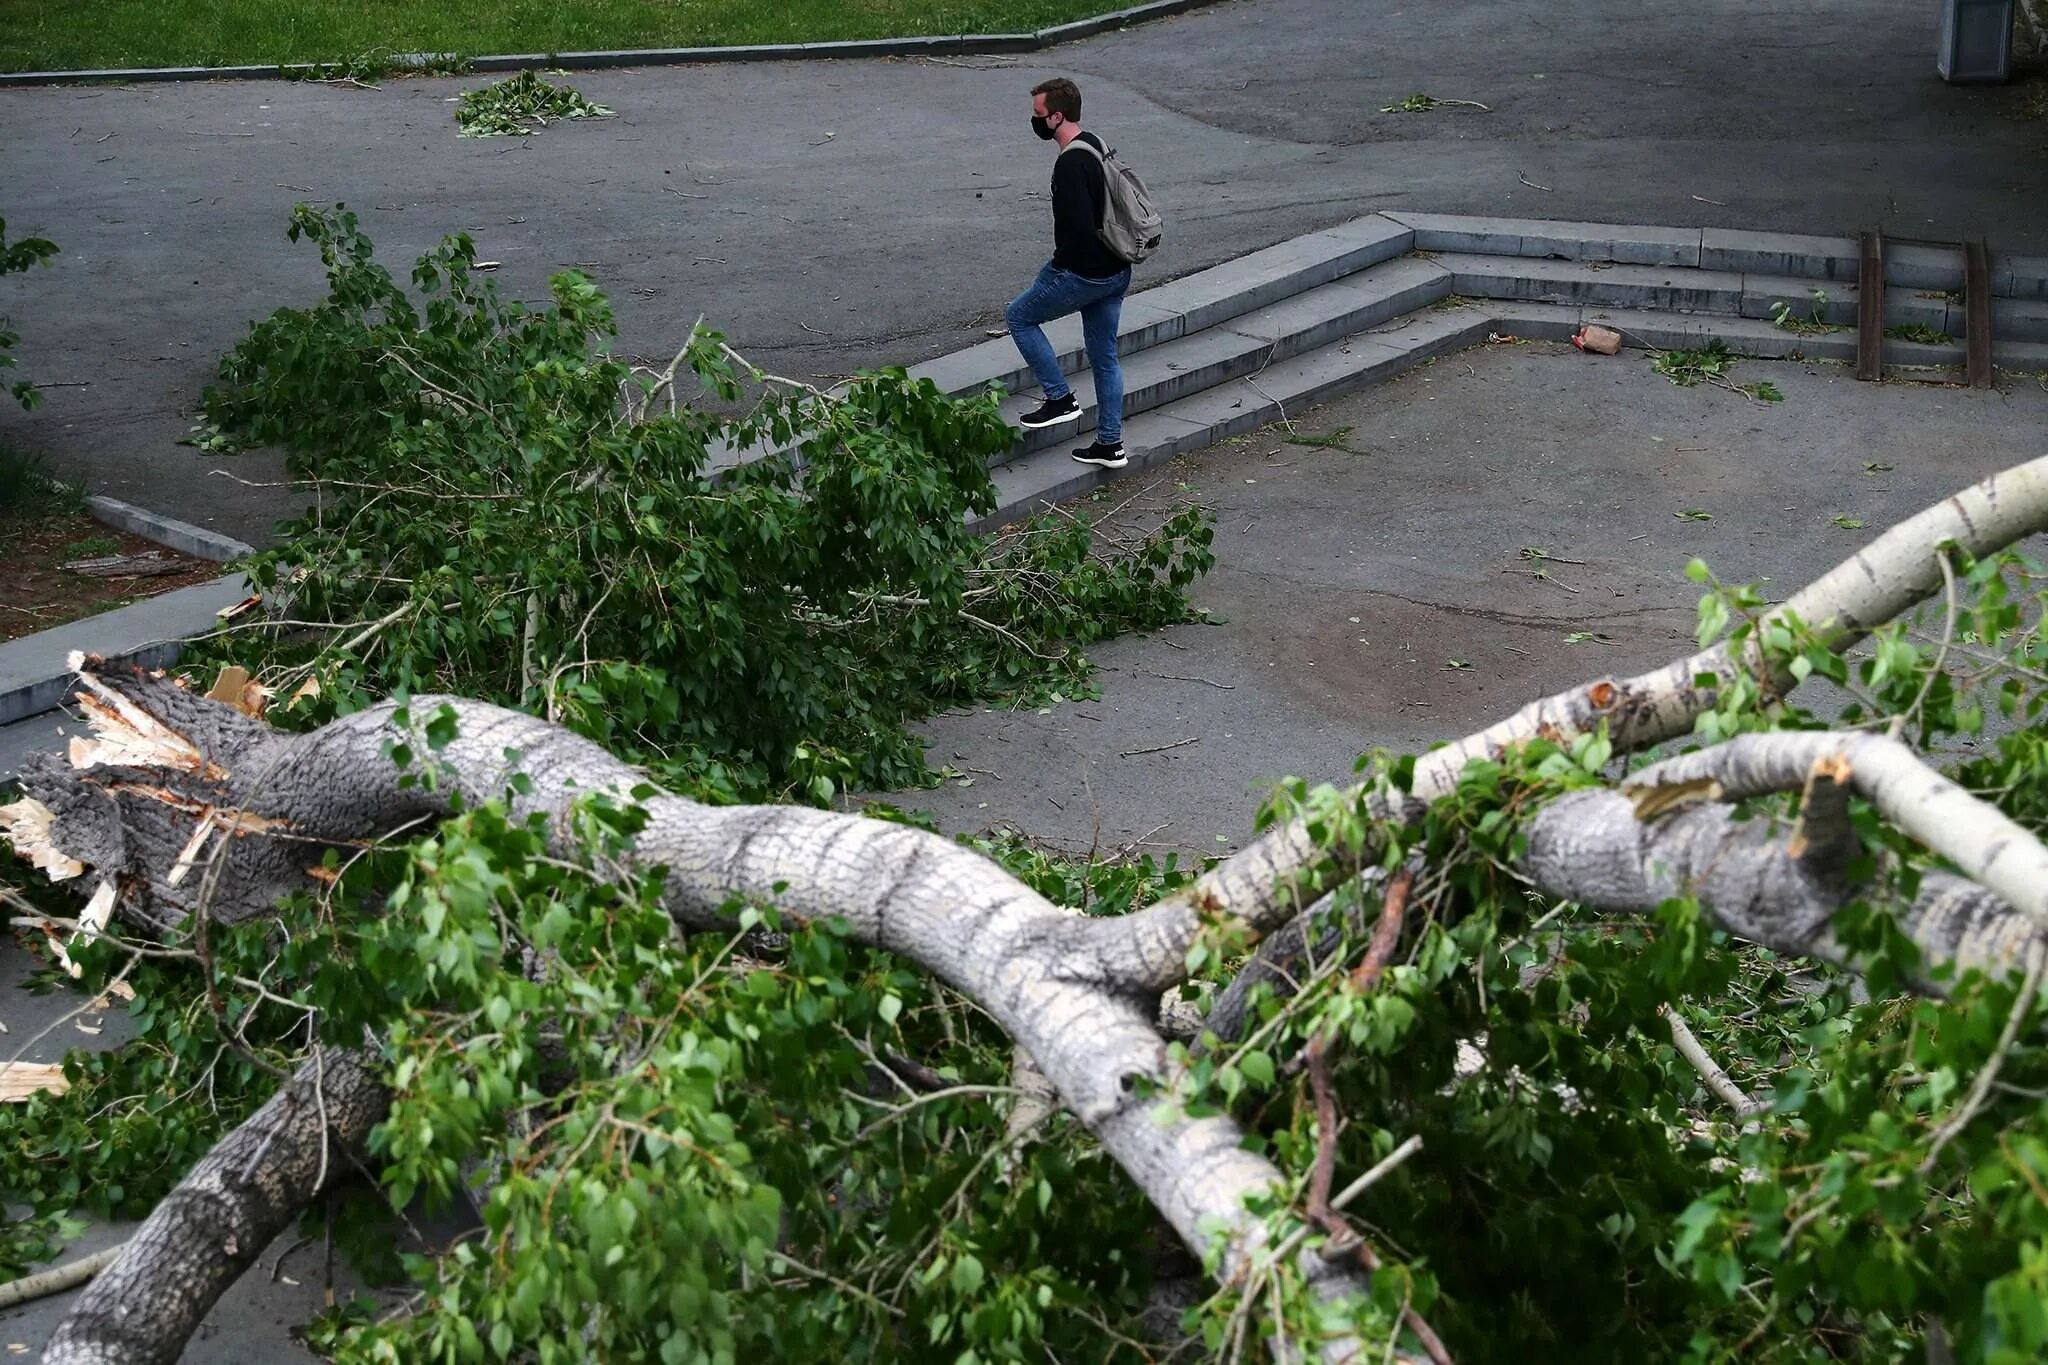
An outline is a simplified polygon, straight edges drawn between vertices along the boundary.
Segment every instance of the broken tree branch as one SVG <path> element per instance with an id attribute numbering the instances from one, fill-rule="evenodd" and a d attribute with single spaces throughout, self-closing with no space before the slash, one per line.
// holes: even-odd
<path id="1" fill-rule="evenodd" d="M 1471 760 L 1497 757 L 1512 745 L 1541 735 L 1563 744 L 1606 723 L 1615 754 L 1625 754 L 1685 733 L 1717 700 L 1712 680 L 1748 672 L 1782 696 L 1798 685 L 1798 678 L 1766 658 L 1761 644 L 1771 624 L 1801 622 L 1826 646 L 1840 651 L 1932 594 L 1943 584 L 1943 548 L 1949 541 L 1980 559 L 2048 526 L 2048 456 L 1997 473 L 1901 522 L 1768 613 L 1738 651 L 1724 642 L 1637 677 L 1619 680 L 1604 678 L 1538 700 L 1498 723 L 1417 758 L 1409 791 L 1398 807 L 1356 787 L 1350 795 L 1372 801 L 1371 818 L 1410 821 L 1454 787 Z M 1261 934 L 1276 928 L 1380 852 L 1376 843 L 1333 858 L 1308 835 L 1305 816 L 1284 821 L 1209 871 L 1182 893 L 1118 922 L 1105 935 L 1120 950 L 1131 946 L 1153 965 L 1159 990 L 1178 980 L 1174 964 L 1208 919 L 1231 915 Z"/>
<path id="2" fill-rule="evenodd" d="M 1746 1120 L 1768 1111 L 1770 1106 L 1755 1100 L 1746 1093 L 1711 1056 L 1675 1008 L 1665 1005 L 1658 1008 L 1669 1026 L 1677 1050 L 1698 1073 L 1711 1091 L 1741 1119 Z"/>
<path id="3" fill-rule="evenodd" d="M 660 793 L 639 802 L 647 818 L 622 869 L 665 867 L 664 905 L 682 929 L 733 931 L 732 904 L 775 903 L 797 920 L 837 919 L 858 939 L 910 958 L 984 1008 L 1032 1059 L 1055 1091 L 1198 1254 L 1219 1246 L 1218 1276 L 1228 1284 L 1270 1240 L 1247 1201 L 1277 1196 L 1283 1180 L 1227 1117 L 1191 1117 L 1148 1096 L 1173 1093 L 1177 1073 L 1143 993 L 1128 988 L 1128 971 L 1090 951 L 1098 921 L 1061 911 L 981 855 L 929 832 L 804 807 L 712 807 Z M 122 914 L 145 924 L 174 923 L 201 908 L 168 874 L 201 813 L 238 833 L 215 851 L 223 871 L 212 911 L 226 921 L 264 912 L 283 892 L 308 888 L 326 848 L 352 847 L 399 823 L 505 798 L 515 819 L 544 815 L 560 856 L 576 857 L 573 806 L 584 799 L 630 800 L 645 777 L 591 742 L 529 715 L 459 698 L 423 697 L 364 709 L 303 735 L 283 735 L 257 719 L 134 670 L 100 676 L 88 666 L 81 680 L 109 702 L 92 713 L 102 748 L 123 755 L 123 766 L 71 766 L 45 755 L 22 774 L 29 801 L 41 804 L 56 848 L 123 886 Z M 346 1150 L 360 1142 L 388 1102 L 373 1057 L 327 1053 L 324 1087 L 312 1062 L 252 1121 L 229 1136 L 151 1216 L 125 1256 L 78 1303 L 47 1358 L 54 1365 L 97 1359 L 170 1361 L 243 1262 L 321 1187 L 328 1134 Z M 456 737 L 435 753 L 438 783 L 411 783 L 389 755 L 432 716 L 453 719 Z M 1296 1271 L 1324 1298 L 1363 1294 L 1359 1271 L 1304 1255 Z M 221 1225 L 231 1227 L 229 1257 L 220 1256 Z M 1359 1343 L 1326 1342 L 1333 1359 Z M 532 780 L 509 798 L 518 772 Z"/>
<path id="4" fill-rule="evenodd" d="M 124 1243 L 91 1254 L 69 1263 L 31 1274 L 0 1285 L 0 1312 L 47 1296 L 67 1291 L 91 1279 L 120 1256 L 125 1248 Z"/>

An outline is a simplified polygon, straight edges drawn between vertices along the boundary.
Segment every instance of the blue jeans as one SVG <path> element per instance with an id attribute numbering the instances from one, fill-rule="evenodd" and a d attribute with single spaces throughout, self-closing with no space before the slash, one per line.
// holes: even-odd
<path id="1" fill-rule="evenodd" d="M 1087 359 L 1094 376 L 1098 414 L 1095 439 L 1105 445 L 1121 442 L 1124 386 L 1117 354 L 1117 337 L 1122 301 L 1133 277 L 1129 267 L 1106 279 L 1088 279 L 1047 263 L 1030 287 L 1007 307 L 1006 318 L 1011 336 L 1049 400 L 1058 400 L 1071 392 L 1041 325 L 1076 311 L 1081 313 Z"/>

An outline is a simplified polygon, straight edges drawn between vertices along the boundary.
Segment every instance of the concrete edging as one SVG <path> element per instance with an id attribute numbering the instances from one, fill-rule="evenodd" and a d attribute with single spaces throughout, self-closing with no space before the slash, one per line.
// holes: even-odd
<path id="1" fill-rule="evenodd" d="M 230 574 L 209 582 L 192 585 L 0 644 L 0 726 L 60 708 L 74 684 L 69 656 L 76 651 L 145 667 L 162 667 L 176 660 L 186 640 L 216 627 L 220 611 L 245 599 L 251 589 L 241 574 Z"/>
<path id="2" fill-rule="evenodd" d="M 548 54 L 497 54 L 471 59 L 462 74 L 511 72 L 530 68 L 587 70 L 712 63 L 921 56 L 1009 55 L 1035 52 L 1135 24 L 1161 19 L 1222 2 L 1218 0 L 1151 0 L 1131 7 L 1028 33 L 907 37 L 815 43 L 737 45 L 712 47 L 607 50 Z M 141 83 L 275 79 L 309 75 L 325 64 L 319 63 L 211 67 L 172 67 L 0 73 L 0 88 L 99 83 Z"/>
<path id="3" fill-rule="evenodd" d="M 231 562 L 256 554 L 254 547 L 231 537 L 103 495 L 91 495 L 86 500 L 89 513 L 97 521 L 194 557 L 221 563 Z"/>

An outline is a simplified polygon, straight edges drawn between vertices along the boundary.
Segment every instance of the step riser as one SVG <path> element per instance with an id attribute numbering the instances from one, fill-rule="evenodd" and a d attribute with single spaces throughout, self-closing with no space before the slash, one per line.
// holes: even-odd
<path id="1" fill-rule="evenodd" d="M 1310 383 L 1291 388 L 1284 402 L 1260 395 L 1247 385 L 1223 385 L 1207 394 L 1213 413 L 1190 409 L 1190 418 L 1164 417 L 1154 419 L 1181 427 L 1162 439 L 1149 431 L 1143 443 L 1131 432 L 1128 466 L 1115 472 L 1072 463 L 1071 473 L 970 523 L 970 530 L 983 534 L 1031 517 L 1048 505 L 1085 494 L 1096 487 L 1152 469 L 1171 460 L 1280 420 L 1291 406 L 1294 412 L 1394 377 L 1430 359 L 1482 339 L 1492 320 L 1482 316 L 1459 330 L 1445 332 L 1420 345 L 1402 346 L 1359 338 L 1357 354 L 1349 361 L 1337 359 Z"/>
<path id="2" fill-rule="evenodd" d="M 1860 273 L 1859 244 L 1856 238 L 1724 229 L 1689 229 L 1463 215 L 1422 214 L 1395 210 L 1384 215 L 1415 230 L 1415 250 L 1550 260 L 1661 266 L 1855 284 Z M 1947 291 L 1963 288 L 1961 249 L 1892 241 L 1886 244 L 1886 283 L 1891 288 Z M 1989 283 L 1993 297 L 2048 300 L 2048 258 L 1992 252 Z"/>
<path id="3" fill-rule="evenodd" d="M 1271 332 L 1255 328 L 1265 310 L 1244 314 L 1220 329 L 1222 335 L 1243 339 L 1238 352 L 1197 368 L 1175 372 L 1168 378 L 1126 389 L 1124 411 L 1127 419 L 1210 388 L 1250 375 L 1269 365 L 1321 347 L 1429 305 L 1449 293 L 1448 272 L 1442 272 L 1426 282 L 1415 284 L 1389 295 L 1375 297 L 1361 293 L 1359 306 L 1300 328 L 1290 328 L 1282 317 L 1275 317 L 1276 326 Z M 1073 390 L 1084 408 L 1079 422 L 1041 431 L 1028 431 L 1012 450 L 991 463 L 1001 463 L 1060 443 L 1093 426 L 1099 416 L 1091 377 L 1079 376 Z"/>
<path id="4" fill-rule="evenodd" d="M 1438 261 L 1453 272 L 1452 291 L 1466 297 L 1590 307 L 1625 307 L 1660 311 L 1739 314 L 1744 297 L 1740 277 L 1724 275 L 1686 278 L 1694 272 L 1667 270 L 1654 283 L 1637 278 L 1634 272 L 1646 272 L 1646 267 L 1614 266 L 1614 278 L 1604 278 L 1605 271 L 1573 278 L 1544 263 L 1446 255 Z"/>
<path id="5" fill-rule="evenodd" d="M 1694 287 L 1613 280 L 1562 281 L 1493 274 L 1486 271 L 1454 267 L 1454 291 L 1463 296 L 1510 302 L 1536 302 L 1593 308 L 1604 307 L 1656 312 L 1735 316 L 1770 321 L 1781 302 L 1804 324 L 1818 311 L 1824 323 L 1853 332 L 1859 314 L 1858 290 L 1854 284 L 1812 282 L 1782 277 L 1745 279 L 1739 290 L 1727 282 Z M 1885 326 L 1926 326 L 1960 340 L 1964 334 L 1967 309 L 1945 291 L 1886 289 Z M 1997 299 L 1993 307 L 1993 338 L 2016 341 L 2048 341 L 2048 304 L 2031 300 Z M 1813 295 L 1817 288 L 1827 297 L 1817 305 Z"/>
<path id="6" fill-rule="evenodd" d="M 1544 259 L 1611 262 L 1696 269 L 1700 265 L 1701 235 L 1700 230 L 1647 227 L 1630 228 L 1588 223 L 1394 212 L 1386 215 L 1415 229 L 1415 250 Z"/>
<path id="7" fill-rule="evenodd" d="M 1413 232 L 1376 215 L 1281 243 L 1195 274 L 1127 296 L 1119 328 L 1119 355 L 1129 355 L 1200 331 L 1408 253 L 1412 248 Z M 1036 389 L 1036 382 L 1007 335 L 912 368 L 913 378 L 930 378 L 942 391 L 956 395 L 982 391 L 993 381 L 1012 394 Z M 1045 326 L 1063 374 L 1075 374 L 1086 361 L 1078 317 L 1066 317 Z"/>
<path id="8" fill-rule="evenodd" d="M 1622 331 L 1627 345 L 1674 349 L 1697 347 L 1718 336 L 1733 354 L 1760 359 L 1853 362 L 1858 346 L 1853 329 L 1803 336 L 1772 327 L 1759 327 L 1755 319 L 1743 319 L 1737 327 L 1705 318 L 1691 319 L 1656 314 L 1586 310 L 1584 320 L 1613 326 Z M 1900 366 L 1962 367 L 1965 355 L 1961 343 L 1934 345 L 1887 338 L 1884 347 L 1884 364 Z M 2048 366 L 2048 343 L 2028 340 L 1994 339 L 1993 363 L 2008 370 L 2033 372 Z M 1503 319 L 1504 325 L 1513 322 L 1512 310 Z"/>

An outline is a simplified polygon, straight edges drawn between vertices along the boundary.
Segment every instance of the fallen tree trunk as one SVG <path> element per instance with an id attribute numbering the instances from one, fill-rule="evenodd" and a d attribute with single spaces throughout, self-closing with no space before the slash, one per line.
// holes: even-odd
<path id="1" fill-rule="evenodd" d="M 799 920 L 837 918 L 858 939 L 915 961 L 984 1007 L 1032 1057 L 1065 1106 L 1084 1122 L 1189 1246 L 1202 1253 L 1220 1238 L 1219 1276 L 1227 1285 L 1249 1273 L 1269 1234 L 1246 1201 L 1285 1196 L 1280 1175 L 1225 1117 L 1192 1118 L 1147 1096 L 1174 1083 L 1153 994 L 1129 985 L 1147 970 L 1105 949 L 1093 922 L 1058 909 L 983 857 L 935 834 L 867 819 L 790 806 L 715 807 L 653 794 L 631 856 L 638 868 L 665 867 L 664 904 L 681 928 L 731 930 L 735 900 L 774 903 Z M 97 738 L 24 774 L 28 798 L 7 817 L 17 847 L 40 865 L 121 887 L 121 913 L 147 926 L 170 926 L 197 912 L 232 921 L 260 913 L 287 891 L 311 888 L 324 851 L 510 793 L 519 773 L 532 784 L 509 798 L 515 817 L 544 812 L 568 856 L 575 853 L 568 817 L 573 804 L 597 794 L 628 802 L 645 779 L 589 741 L 528 715 L 458 698 L 415 698 L 407 710 L 390 702 L 293 737 L 156 677 L 82 671 Z M 83 1295 L 44 1357 L 52 1362 L 173 1360 L 218 1293 L 341 1163 L 335 1149 L 359 1143 L 378 1119 L 385 1096 L 368 1053 L 323 1051 L 310 1064 L 346 1078 L 345 1102 L 315 1103 L 325 1089 L 305 1068 L 257 1117 L 231 1135 L 143 1225 L 128 1254 Z M 398 745 L 430 752 L 418 729 L 435 715 L 452 716 L 455 738 L 431 756 L 441 782 L 411 782 L 387 753 Z M 1328 1296 L 1362 1294 L 1365 1283 L 1354 1266 L 1295 1252 L 1299 1274 Z M 190 875 L 216 838 L 217 879 Z M 1325 1353 L 1340 1360 L 1359 1345 L 1334 1340 Z"/>
<path id="2" fill-rule="evenodd" d="M 935 834 L 792 806 L 713 808 L 666 794 L 636 795 L 641 776 L 592 743 L 528 715 L 453 697 L 384 704 L 294 737 L 158 679 L 84 669 L 93 738 L 25 775 L 28 797 L 3 817 L 15 847 L 54 878 L 87 880 L 130 921 L 164 931 L 198 914 L 230 922 L 264 913 L 282 893 L 309 887 L 322 854 L 476 802 L 505 799 L 515 818 L 540 812 L 567 855 L 571 806 L 593 794 L 641 804 L 649 819 L 631 845 L 634 868 L 667 868 L 663 903 L 680 928 L 731 930 L 734 898 L 778 905 L 797 919 L 837 918 L 860 940 L 916 962 L 988 1010 L 1191 1249 L 1217 1252 L 1217 1279 L 1239 1286 L 1277 1254 L 1324 1297 L 1360 1295 L 1366 1279 L 1349 1258 L 1327 1259 L 1299 1233 L 1279 1242 L 1248 1200 L 1286 1198 L 1282 1178 L 1227 1117 L 1193 1118 L 1148 1096 L 1178 1079 L 1157 1026 L 1158 994 L 1187 980 L 1189 949 L 1219 921 L 1262 935 L 1288 924 L 1379 849 L 1329 850 L 1302 818 L 1283 824 L 1176 895 L 1119 919 L 1087 919 L 1063 912 L 982 857 Z M 1645 822 L 1627 794 L 1591 791 L 1556 800 L 1534 819 L 1527 870 L 1544 887 L 1600 906 L 1641 910 L 1675 894 L 1695 894 L 1727 926 L 1799 952 L 1829 956 L 1828 920 L 1846 899 L 1830 805 L 1853 783 L 1977 879 L 1928 877 L 1904 922 L 1935 960 L 1998 968 L 2037 948 L 2039 843 L 2000 832 L 1867 737 L 1778 736 L 1779 745 L 1724 746 L 1644 775 L 1653 784 L 1720 784 L 1716 793 Z M 49 1361 L 170 1360 L 263 1238 L 315 1194 L 382 1112 L 374 1051 L 320 1051 L 264 1110 L 221 1144 L 142 1228 L 129 1252 L 83 1296 L 45 1356 Z M 1922 599 L 1942 582 L 1938 547 L 1952 540 L 1981 556 L 2048 524 L 2048 458 L 1992 478 L 1905 523 L 1776 610 L 1839 648 Z M 1721 645 L 1631 681 L 1604 680 L 1557 695 L 1417 763 L 1410 793 L 1358 796 L 1378 821 L 1408 822 L 1453 788 L 1466 762 L 1536 736 L 1563 741 L 1606 722 L 1618 753 L 1684 733 L 1726 680 L 1747 673 L 1773 688 L 1790 689 L 1753 640 L 1738 653 Z M 1731 798 L 1808 782 L 1810 826 L 1782 845 L 1769 825 L 1735 819 Z M 389 755 L 406 746 L 430 757 L 438 782 L 416 782 Z M 424 718 L 450 719 L 455 738 L 436 749 L 421 738 Z M 1365 1344 L 1339 1335 L 1318 1343 L 1326 1359 L 1349 1359 Z"/>

